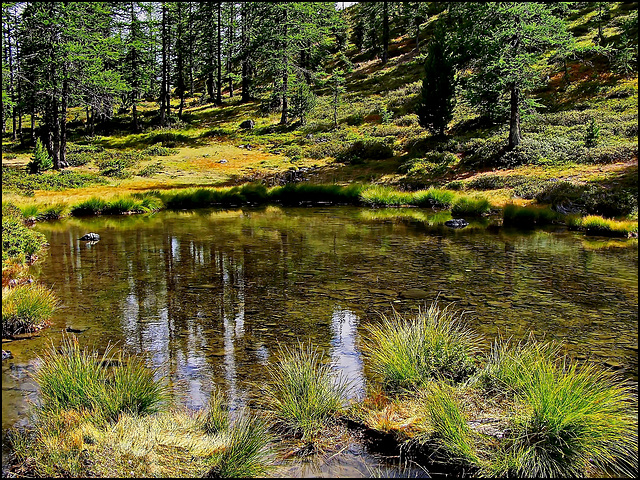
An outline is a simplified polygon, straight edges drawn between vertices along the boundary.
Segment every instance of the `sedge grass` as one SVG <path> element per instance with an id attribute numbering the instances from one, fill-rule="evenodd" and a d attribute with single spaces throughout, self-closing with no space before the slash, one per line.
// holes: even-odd
<path id="1" fill-rule="evenodd" d="M 491 208 L 491 203 L 485 198 L 472 198 L 464 196 L 459 196 L 454 202 L 452 208 L 452 216 L 479 216 L 488 213 Z"/>
<path id="2" fill-rule="evenodd" d="M 120 413 L 149 414 L 157 411 L 167 398 L 166 386 L 160 381 L 155 379 L 155 371 L 145 366 L 142 360 L 119 353 L 115 354 L 111 346 L 107 347 L 101 355 L 95 350 L 81 349 L 76 337 L 66 337 L 63 341 L 59 350 L 52 344 L 39 359 L 41 364 L 32 377 L 41 390 L 42 409 L 49 410 L 88 409 L 108 419 L 116 418 Z"/>
<path id="3" fill-rule="evenodd" d="M 9 288 L 2 288 L 2 337 L 31 332 L 46 324 L 57 307 L 58 301 L 55 295 L 49 288 L 37 283 L 23 285 L 19 285 Z"/>
<path id="4" fill-rule="evenodd" d="M 592 364 L 581 365 L 558 356 L 559 347 L 551 343 L 541 343 L 531 339 L 510 348 L 507 342 L 494 348 L 484 373 L 513 395 L 519 407 L 496 454 L 484 467 L 488 474 L 497 476 L 562 477 L 588 476 L 604 470 L 633 477 L 637 470 L 637 402 L 631 386 L 610 373 Z"/>
<path id="5" fill-rule="evenodd" d="M 280 362 L 270 370 L 271 381 L 266 388 L 268 397 L 267 406 L 276 421 L 287 430 L 296 433 L 301 433 L 304 439 L 311 440 L 318 435 L 345 406 L 348 383 L 340 376 L 335 374 L 330 364 L 323 363 L 320 352 L 309 344 L 300 344 L 293 348 L 285 347 L 280 351 Z"/>
<path id="6" fill-rule="evenodd" d="M 257 416 L 242 412 L 229 428 L 225 441 L 225 446 L 219 454 L 215 456 L 214 465 L 208 473 L 207 477 L 220 478 L 236 478 L 263 477 L 269 471 L 273 456 L 271 448 L 272 438 L 268 428 L 268 424 Z"/>
<path id="7" fill-rule="evenodd" d="M 379 375 L 384 386 L 389 390 L 414 389 L 424 385 L 434 379 L 443 379 L 455 382 L 463 381 L 475 371 L 475 357 L 479 341 L 479 337 L 461 323 L 461 315 L 447 307 L 441 309 L 435 302 L 425 311 L 420 311 L 416 317 L 408 319 L 397 316 L 392 319 L 382 318 L 382 323 L 368 327 L 363 351 L 369 357 L 372 370 Z"/>
<path id="8" fill-rule="evenodd" d="M 440 448 L 444 449 L 446 457 L 451 460 L 474 465 L 479 463 L 479 459 L 474 447 L 477 443 L 474 438 L 474 434 L 469 426 L 465 417 L 452 394 L 452 388 L 446 385 L 432 385 L 427 398 L 427 407 L 430 423 L 433 430 L 433 435 L 438 441 Z"/>
<path id="9" fill-rule="evenodd" d="M 200 413 L 201 425 L 202 430 L 209 434 L 214 434 L 228 430 L 230 422 L 226 396 L 217 388 L 212 391 L 207 407 Z"/>
<path id="10" fill-rule="evenodd" d="M 506 204 L 503 210 L 503 223 L 505 226 L 510 225 L 522 227 L 532 227 L 535 225 L 539 225 L 550 224 L 559 218 L 559 214 L 547 207 L 533 206 L 520 206 L 513 204 Z"/>

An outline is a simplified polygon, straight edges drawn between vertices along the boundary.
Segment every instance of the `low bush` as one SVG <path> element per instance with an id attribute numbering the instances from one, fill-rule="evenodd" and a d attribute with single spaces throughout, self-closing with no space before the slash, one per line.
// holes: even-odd
<path id="1" fill-rule="evenodd" d="M 281 350 L 278 363 L 270 369 L 271 380 L 267 388 L 268 408 L 284 429 L 296 433 L 301 433 L 304 439 L 309 440 L 317 436 L 328 423 L 334 419 L 336 415 L 342 411 L 345 405 L 348 386 L 345 380 L 334 372 L 331 365 L 323 362 L 319 351 L 309 345 L 300 344 L 294 348 L 285 347 Z"/>
<path id="2" fill-rule="evenodd" d="M 3 288 L 2 293 L 2 338 L 9 337 L 17 334 L 33 332 L 47 323 L 56 308 L 58 301 L 51 290 L 39 284 L 20 285 L 9 288 Z"/>
<path id="3" fill-rule="evenodd" d="M 33 196 L 35 190 L 60 190 L 78 188 L 89 185 L 105 183 L 105 180 L 94 174 L 88 173 L 79 173 L 68 170 L 64 170 L 57 172 L 48 172 L 35 175 L 27 174 L 24 170 L 5 166 L 2 166 L 2 186 L 4 191 L 14 191 L 21 194 L 29 196 Z"/>
<path id="4" fill-rule="evenodd" d="M 91 153 L 83 152 L 79 152 L 75 153 L 68 153 L 66 156 L 67 163 L 72 167 L 76 167 L 85 165 L 92 161 L 95 157 L 95 154 Z"/>
<path id="5" fill-rule="evenodd" d="M 386 389 L 397 390 L 420 387 L 433 380 L 440 379 L 453 382 L 459 382 L 468 378 L 476 370 L 475 355 L 478 351 L 478 337 L 461 323 L 461 315 L 446 307 L 442 309 L 434 302 L 426 311 L 420 311 L 416 317 L 407 319 L 397 316 L 392 319 L 382 318 L 382 323 L 369 326 L 366 330 L 367 336 L 362 348 L 364 353 L 369 357 L 372 371 L 378 375 Z"/>
<path id="6" fill-rule="evenodd" d="M 336 158 L 338 160 L 344 162 L 349 162 L 353 163 L 368 159 L 376 160 L 389 158 L 394 155 L 393 146 L 393 138 L 387 139 L 386 136 L 384 140 L 372 139 L 368 139 L 356 140 L 343 150 Z"/>
<path id="7" fill-rule="evenodd" d="M 40 252 L 46 243 L 46 236 L 29 228 L 24 225 L 21 219 L 8 216 L 3 216 L 2 221 L 2 258 L 3 262 L 7 260 L 21 264 L 23 264 L 33 256 Z"/>
<path id="8" fill-rule="evenodd" d="M 163 146 L 160 144 L 154 144 L 144 149 L 141 153 L 142 155 L 155 156 L 167 156 L 177 154 L 178 150 L 174 148 L 170 148 Z"/>
<path id="9" fill-rule="evenodd" d="M 150 177 L 162 171 L 163 169 L 163 164 L 160 162 L 156 162 L 151 164 L 150 164 L 145 167 L 138 172 L 137 175 L 143 177 Z"/>

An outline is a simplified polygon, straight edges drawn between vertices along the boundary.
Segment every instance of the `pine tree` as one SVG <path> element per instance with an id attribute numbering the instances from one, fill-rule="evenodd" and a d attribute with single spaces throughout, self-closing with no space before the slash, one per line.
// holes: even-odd
<path id="1" fill-rule="evenodd" d="M 448 122 L 452 120 L 455 103 L 455 66 L 451 50 L 447 44 L 444 30 L 441 28 L 436 31 L 434 38 L 430 44 L 425 65 L 425 75 L 423 79 L 420 100 L 417 110 L 421 126 L 442 136 Z"/>

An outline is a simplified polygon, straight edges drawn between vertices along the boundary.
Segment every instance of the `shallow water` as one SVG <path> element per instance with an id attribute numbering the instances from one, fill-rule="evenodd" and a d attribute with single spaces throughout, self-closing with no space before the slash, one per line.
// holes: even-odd
<path id="1" fill-rule="evenodd" d="M 27 399 L 37 395 L 26 374 L 35 367 L 35 357 L 51 339 L 57 344 L 65 328 L 78 329 L 80 342 L 102 348 L 110 342 L 144 355 L 148 363 L 170 379 L 172 390 L 180 402 L 197 409 L 204 404 L 214 384 L 227 391 L 236 407 L 250 404 L 259 384 L 267 379 L 266 365 L 277 360 L 278 347 L 307 339 L 318 345 L 353 384 L 352 397 L 361 397 L 370 377 L 359 348 L 363 326 L 395 311 L 408 314 L 436 299 L 464 311 L 468 323 L 484 336 L 485 347 L 497 336 L 521 338 L 529 333 L 564 341 L 571 355 L 600 362 L 637 380 L 638 288 L 638 241 L 609 242 L 561 230 L 514 231 L 473 226 L 457 231 L 441 226 L 442 215 L 416 209 L 367 210 L 353 207 L 267 208 L 186 212 L 162 212 L 148 216 L 97 217 L 36 224 L 35 228 L 46 235 L 51 246 L 44 260 L 34 266 L 35 274 L 43 283 L 53 286 L 62 303 L 51 326 L 32 338 L 2 343 L 15 357 L 2 364 L 2 412 L 4 429 L 24 420 Z M 361 471 L 366 476 L 370 457 L 353 453 L 331 461 L 337 467 L 312 465 L 294 470 L 301 476 Z M 102 239 L 93 245 L 76 240 L 87 232 L 98 232 Z"/>

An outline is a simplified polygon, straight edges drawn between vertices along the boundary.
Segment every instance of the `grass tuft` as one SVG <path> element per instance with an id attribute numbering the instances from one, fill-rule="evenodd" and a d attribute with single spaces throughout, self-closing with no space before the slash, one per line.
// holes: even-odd
<path id="1" fill-rule="evenodd" d="M 491 208 L 491 204 L 486 198 L 473 198 L 462 196 L 456 199 L 452 207 L 452 216 L 479 216 L 488 213 Z"/>
<path id="2" fill-rule="evenodd" d="M 344 408 L 348 386 L 347 382 L 333 371 L 331 365 L 323 362 L 320 352 L 310 345 L 299 344 L 297 348 L 284 347 L 280 355 L 280 362 L 270 370 L 271 382 L 267 387 L 268 407 L 272 414 L 284 428 L 295 433 L 301 433 L 304 439 L 313 439 Z"/>
<path id="3" fill-rule="evenodd" d="M 2 293 L 2 334 L 3 338 L 17 334 L 31 332 L 46 324 L 52 315 L 58 303 L 58 300 L 51 290 L 41 284 L 33 283 L 35 284 L 20 285 L 10 288 L 3 288 Z"/>
<path id="4" fill-rule="evenodd" d="M 154 378 L 156 371 L 147 367 L 141 359 L 112 353 L 112 349 L 109 345 L 101 356 L 96 350 L 81 349 L 75 336 L 63 339 L 60 351 L 52 345 L 40 358 L 41 366 L 32 376 L 40 389 L 43 409 L 55 411 L 72 409 L 77 410 L 88 409 L 108 419 L 115 419 L 120 413 L 145 414 L 156 412 L 167 398 L 166 386 Z"/>
<path id="5" fill-rule="evenodd" d="M 461 316 L 447 307 L 440 309 L 435 302 L 425 311 L 420 311 L 415 318 L 405 319 L 398 316 L 392 319 L 383 318 L 383 323 L 367 327 L 367 339 L 363 346 L 363 350 L 370 359 L 372 370 L 380 376 L 385 388 L 391 390 L 412 389 L 422 386 L 435 379 L 442 379 L 455 382 L 463 381 L 476 370 L 474 356 L 477 352 L 478 337 L 461 323 Z"/>

